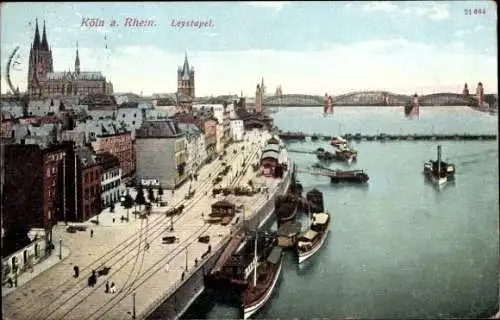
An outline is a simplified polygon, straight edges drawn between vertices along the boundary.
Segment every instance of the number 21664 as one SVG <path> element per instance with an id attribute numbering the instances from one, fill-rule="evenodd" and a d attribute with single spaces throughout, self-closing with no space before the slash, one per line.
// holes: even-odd
<path id="1" fill-rule="evenodd" d="M 481 15 L 486 14 L 486 9 L 464 9 L 464 14 L 467 15 Z"/>

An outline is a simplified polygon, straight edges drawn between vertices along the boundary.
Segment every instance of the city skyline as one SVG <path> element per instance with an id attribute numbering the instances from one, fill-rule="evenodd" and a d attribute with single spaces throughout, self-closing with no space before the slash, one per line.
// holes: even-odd
<path id="1" fill-rule="evenodd" d="M 12 70 L 12 82 L 23 91 L 26 87 L 29 48 L 33 40 L 35 21 L 37 17 L 41 32 L 45 20 L 49 45 L 52 49 L 55 71 L 73 70 L 77 41 L 82 70 L 102 71 L 116 92 L 152 93 L 175 92 L 177 88 L 177 68 L 183 64 L 185 51 L 195 71 L 196 96 L 234 94 L 255 95 L 255 86 L 263 77 L 269 94 L 281 85 L 284 93 L 337 94 L 361 90 L 384 90 L 401 93 L 461 92 L 465 81 L 473 91 L 479 81 L 483 82 L 486 93 L 496 92 L 497 82 L 496 7 L 492 1 L 469 2 L 370 2 L 302 3 L 298 2 L 192 3 L 151 3 L 146 5 L 97 3 L 30 3 L 30 15 L 25 15 L 26 4 L 12 3 L 2 5 L 2 27 L 1 72 L 5 75 L 7 59 L 16 46 L 20 46 L 20 71 Z M 123 25 L 126 18 L 153 21 L 151 25 L 143 27 Z M 103 27 L 81 26 L 87 18 L 105 21 Z M 182 27 L 181 21 L 204 21 L 199 27 Z M 1 84 L 3 94 L 9 89 L 3 75 Z M 114 18 L 120 26 L 108 26 Z"/>

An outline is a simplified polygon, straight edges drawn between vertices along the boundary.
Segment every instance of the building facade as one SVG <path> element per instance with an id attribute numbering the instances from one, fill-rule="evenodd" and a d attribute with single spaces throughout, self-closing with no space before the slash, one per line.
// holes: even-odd
<path id="1" fill-rule="evenodd" d="M 244 138 L 244 125 L 243 120 L 237 119 L 231 119 L 230 121 L 231 135 L 231 139 L 234 141 L 242 141 Z"/>
<path id="2" fill-rule="evenodd" d="M 4 226 L 6 230 L 20 226 L 28 228 L 41 228 L 47 230 L 47 240 L 51 241 L 51 230 L 58 220 L 62 220 L 67 207 L 65 187 L 65 160 L 69 146 L 65 144 L 47 147 L 34 144 L 22 144 L 5 145 L 5 170 L 3 204 Z"/>
<path id="3" fill-rule="evenodd" d="M 193 102 L 195 98 L 195 75 L 194 68 L 189 66 L 188 58 L 186 52 L 183 66 L 178 68 L 177 77 L 178 82 L 177 97 L 179 107 L 185 110 L 191 110 Z"/>
<path id="4" fill-rule="evenodd" d="M 186 136 L 187 148 L 187 158 L 186 169 L 188 173 L 197 173 L 202 165 L 204 164 L 207 159 L 207 155 L 205 143 L 204 135 L 200 129 L 194 124 L 187 124 L 179 123 L 180 129 L 184 132 Z"/>
<path id="5" fill-rule="evenodd" d="M 30 49 L 28 73 L 28 94 L 31 96 L 45 97 L 49 96 L 82 95 L 93 93 L 101 93 L 103 94 L 112 92 L 112 84 L 107 81 L 100 71 L 81 71 L 79 53 L 77 44 L 74 71 L 70 71 L 54 72 L 52 51 L 48 43 L 44 22 L 42 39 L 41 40 L 38 25 L 38 21 L 36 21 L 34 40 Z"/>
<path id="6" fill-rule="evenodd" d="M 122 132 L 109 132 L 101 133 L 101 135 L 96 135 L 91 144 L 95 152 L 98 153 L 108 152 L 115 156 L 119 159 L 121 171 L 123 177 L 129 177 L 134 173 L 135 167 L 135 161 L 136 163 L 134 148 L 131 133 L 123 130 Z"/>
<path id="7" fill-rule="evenodd" d="M 187 143 L 185 135 L 181 130 L 176 122 L 171 120 L 145 120 L 141 127 L 136 133 L 136 155 L 137 163 L 136 178 L 138 182 L 149 181 L 158 181 L 164 188 L 174 189 L 181 185 L 188 177 L 188 172 L 186 171 L 187 159 Z"/>
<path id="8" fill-rule="evenodd" d="M 101 194 L 101 175 L 102 169 L 100 165 L 97 161 L 97 157 L 90 149 L 84 148 L 80 148 L 76 150 L 79 161 L 78 165 L 79 173 L 77 197 L 78 201 L 78 207 L 75 219 L 77 221 L 85 221 L 100 213 L 102 209 Z"/>
<path id="9" fill-rule="evenodd" d="M 216 154 L 217 140 L 217 126 L 218 122 L 217 119 L 213 118 L 208 118 L 204 120 L 203 128 L 204 126 L 205 144 L 207 153 L 207 157 L 211 157 L 215 155 Z"/>
<path id="10" fill-rule="evenodd" d="M 121 191 L 121 172 L 122 172 L 119 159 L 115 156 L 108 152 L 97 154 L 97 161 L 101 167 L 101 199 L 103 207 L 107 207 L 115 203 L 120 201 Z"/>

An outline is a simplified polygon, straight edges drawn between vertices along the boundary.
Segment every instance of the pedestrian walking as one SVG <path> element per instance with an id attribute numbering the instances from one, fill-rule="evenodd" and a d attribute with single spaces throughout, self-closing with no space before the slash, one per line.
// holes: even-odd
<path id="1" fill-rule="evenodd" d="M 113 225 L 115 222 L 115 217 L 113 217 L 112 219 Z"/>
<path id="2" fill-rule="evenodd" d="M 111 293 L 116 293 L 116 287 L 114 282 L 112 282 L 110 288 Z"/>
<path id="3" fill-rule="evenodd" d="M 93 236 L 93 232 L 94 234 L 93 229 L 91 229 L 90 232 L 90 236 L 92 239 Z"/>
<path id="4" fill-rule="evenodd" d="M 109 281 L 106 281 L 105 288 L 105 293 L 109 293 L 110 289 Z"/>
<path id="5" fill-rule="evenodd" d="M 74 272 L 74 277 L 77 278 L 79 277 L 79 267 L 75 265 L 73 268 Z"/>

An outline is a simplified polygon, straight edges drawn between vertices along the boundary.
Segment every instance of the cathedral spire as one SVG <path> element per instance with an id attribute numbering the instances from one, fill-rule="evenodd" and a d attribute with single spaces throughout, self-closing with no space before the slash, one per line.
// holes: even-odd
<path id="1" fill-rule="evenodd" d="M 183 74 L 188 74 L 189 72 L 189 66 L 187 52 L 186 50 L 185 55 L 185 56 L 183 68 Z"/>
<path id="2" fill-rule="evenodd" d="M 35 32 L 34 41 L 33 45 L 34 49 L 39 49 L 40 45 L 40 38 L 38 24 L 38 20 L 36 17 L 36 21 Z"/>
<path id="3" fill-rule="evenodd" d="M 75 70 L 76 74 L 79 74 L 80 72 L 80 63 L 78 47 L 78 42 L 76 42 L 76 51 L 75 66 Z"/>
<path id="4" fill-rule="evenodd" d="M 48 52 L 49 48 L 47 40 L 46 31 L 45 22 L 44 20 L 43 30 L 41 46 L 41 49 L 46 50 L 47 50 Z"/>

